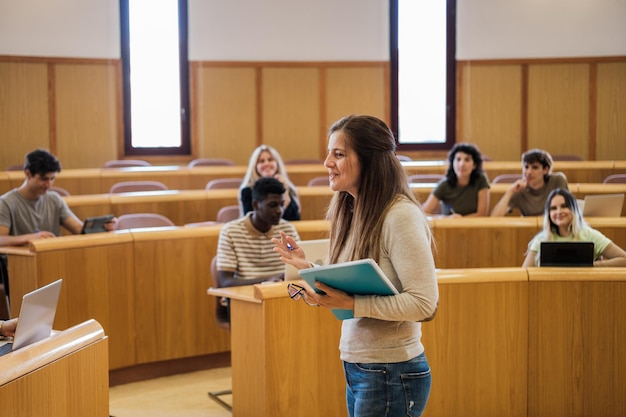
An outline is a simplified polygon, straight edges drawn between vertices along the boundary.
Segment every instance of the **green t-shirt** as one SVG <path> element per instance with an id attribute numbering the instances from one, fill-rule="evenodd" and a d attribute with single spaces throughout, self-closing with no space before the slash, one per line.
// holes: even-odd
<path id="1" fill-rule="evenodd" d="M 479 191 L 485 188 L 490 188 L 488 179 L 484 173 L 475 180 L 475 182 L 464 187 L 455 186 L 451 186 L 447 179 L 441 180 L 433 191 L 434 196 L 450 207 L 455 213 L 463 215 L 471 214 L 477 212 L 478 200 L 478 195 Z"/>

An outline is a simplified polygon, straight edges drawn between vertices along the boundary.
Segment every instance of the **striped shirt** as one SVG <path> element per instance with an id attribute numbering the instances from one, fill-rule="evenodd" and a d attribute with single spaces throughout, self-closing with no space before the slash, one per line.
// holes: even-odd
<path id="1" fill-rule="evenodd" d="M 270 238 L 280 238 L 279 232 L 282 231 L 289 236 L 293 237 L 296 241 L 301 241 L 294 225 L 282 218 L 278 225 L 274 225 L 267 233 L 262 233 L 255 228 L 251 221 L 252 211 L 245 216 L 227 223 L 221 229 L 218 242 L 218 255 L 217 266 L 218 270 L 235 272 L 235 277 L 241 279 L 268 278 L 284 272 L 285 267 L 278 253 L 273 250 L 275 245 Z"/>

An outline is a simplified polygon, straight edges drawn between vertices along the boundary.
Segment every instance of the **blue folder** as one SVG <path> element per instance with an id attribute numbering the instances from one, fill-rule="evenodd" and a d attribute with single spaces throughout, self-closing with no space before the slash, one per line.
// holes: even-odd
<path id="1" fill-rule="evenodd" d="M 304 269 L 299 271 L 299 275 L 318 293 L 323 293 L 314 286 L 315 281 L 319 281 L 329 286 L 345 292 L 352 295 L 379 295 L 383 296 L 399 294 L 398 290 L 394 287 L 375 261 L 372 259 L 365 259 Z M 338 309 L 332 309 L 333 314 L 340 320 L 354 318 L 352 310 Z"/>

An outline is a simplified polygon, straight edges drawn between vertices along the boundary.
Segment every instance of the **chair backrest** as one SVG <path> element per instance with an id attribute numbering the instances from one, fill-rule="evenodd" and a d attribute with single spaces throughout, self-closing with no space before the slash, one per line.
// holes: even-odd
<path id="1" fill-rule="evenodd" d="M 215 312 L 215 316 L 218 327 L 228 330 L 230 330 L 230 321 L 228 303 L 226 299 L 218 298 L 215 302 L 216 307 Z M 221 287 L 219 280 L 218 274 L 217 263 L 217 256 L 214 256 L 211 262 L 210 269 L 213 283 L 213 287 L 217 288 Z"/>
<path id="2" fill-rule="evenodd" d="M 164 184 L 160 182 L 156 181 L 125 181 L 123 182 L 119 182 L 112 185 L 109 191 L 110 194 L 118 193 L 133 192 L 151 191 L 168 190 L 168 187 Z"/>
<path id="3" fill-rule="evenodd" d="M 603 181 L 603 183 L 626 183 L 626 173 L 622 173 L 624 174 L 613 174 L 606 177 Z"/>
<path id="4" fill-rule="evenodd" d="M 327 186 L 330 184 L 328 176 L 319 176 L 313 178 L 309 181 L 307 185 L 310 186 Z"/>
<path id="5" fill-rule="evenodd" d="M 243 178 L 218 178 L 209 181 L 206 185 L 204 189 L 238 189 L 241 185 Z"/>
<path id="6" fill-rule="evenodd" d="M 8 166 L 6 170 L 7 171 L 23 171 L 24 169 L 24 165 L 23 163 L 21 164 L 13 164 Z"/>
<path id="7" fill-rule="evenodd" d="M 551 154 L 553 161 L 582 161 L 585 160 L 581 157 L 577 155 L 569 154 Z"/>
<path id="8" fill-rule="evenodd" d="M 228 205 L 230 206 L 225 206 L 220 209 L 217 214 L 216 217 L 217 222 L 224 223 L 234 220 L 240 217 L 240 209 L 239 205 Z"/>
<path id="9" fill-rule="evenodd" d="M 301 164 L 316 164 L 323 165 L 324 161 L 319 159 L 307 158 L 302 158 L 300 159 L 292 159 L 286 160 L 285 159 L 284 164 L 288 165 Z"/>
<path id="10" fill-rule="evenodd" d="M 513 183 L 518 180 L 523 178 L 521 174 L 503 174 L 496 176 L 491 182 L 492 184 L 503 183 Z"/>
<path id="11" fill-rule="evenodd" d="M 137 160 L 130 159 L 126 160 L 112 160 L 108 161 L 104 164 L 104 168 L 114 168 L 133 167 L 148 166 L 152 166 L 149 162 L 142 160 Z"/>
<path id="12" fill-rule="evenodd" d="M 64 196 L 70 196 L 70 195 L 69 191 L 61 187 L 56 186 L 52 186 L 51 185 L 50 190 L 57 192 L 59 195 Z"/>
<path id="13" fill-rule="evenodd" d="M 222 223 L 215 221 L 202 221 L 200 222 L 195 222 L 184 224 L 184 227 L 200 227 L 217 225 L 221 225 Z"/>
<path id="14" fill-rule="evenodd" d="M 408 182 L 411 183 L 436 183 L 445 177 L 445 175 L 441 174 L 416 174 L 408 176 Z"/>
<path id="15" fill-rule="evenodd" d="M 191 168 L 199 166 L 234 166 L 235 162 L 229 159 L 213 158 L 198 158 L 193 160 L 188 163 L 188 168 Z"/>
<path id="16" fill-rule="evenodd" d="M 118 217 L 117 222 L 117 230 L 136 228 L 161 227 L 170 226 L 175 226 L 175 224 L 168 218 L 162 215 L 155 213 L 135 213 L 131 214 L 125 214 Z"/>

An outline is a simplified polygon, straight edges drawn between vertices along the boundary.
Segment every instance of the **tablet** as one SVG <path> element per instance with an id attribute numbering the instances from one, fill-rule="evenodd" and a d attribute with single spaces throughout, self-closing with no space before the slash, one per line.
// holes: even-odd
<path id="1" fill-rule="evenodd" d="M 104 227 L 105 223 L 110 222 L 114 217 L 113 213 L 107 215 L 87 218 L 84 222 L 81 234 L 87 234 L 105 232 L 107 231 Z"/>

